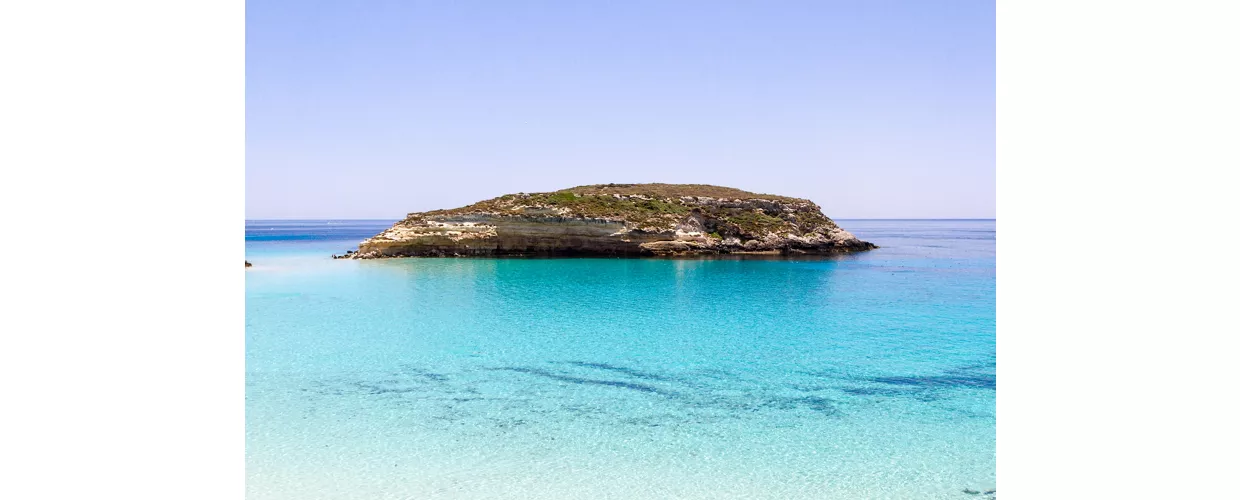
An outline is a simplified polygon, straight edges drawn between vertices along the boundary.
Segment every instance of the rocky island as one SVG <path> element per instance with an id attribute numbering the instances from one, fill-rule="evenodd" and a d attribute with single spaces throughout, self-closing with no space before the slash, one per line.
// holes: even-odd
<path id="1" fill-rule="evenodd" d="M 806 199 L 753 193 L 733 188 L 695 184 L 607 184 L 574 187 L 553 192 L 509 194 L 460 208 L 413 213 L 381 233 L 360 243 L 358 250 L 336 258 L 363 259 L 395 257 L 466 256 L 683 256 L 729 254 L 828 255 L 870 250 L 878 247 L 855 237 L 823 214 L 819 206 Z"/>

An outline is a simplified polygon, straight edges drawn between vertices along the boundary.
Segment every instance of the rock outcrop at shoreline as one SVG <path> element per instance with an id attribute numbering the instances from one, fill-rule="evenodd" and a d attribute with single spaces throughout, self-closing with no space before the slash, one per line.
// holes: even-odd
<path id="1" fill-rule="evenodd" d="M 878 247 L 861 240 L 839 227 L 810 200 L 752 193 L 732 188 L 692 184 L 609 184 L 576 187 L 548 193 L 511 194 L 454 209 L 414 213 L 378 235 L 361 242 L 357 251 L 334 258 L 360 259 L 426 256 L 679 256 L 729 254 L 828 255 L 870 250 Z"/>

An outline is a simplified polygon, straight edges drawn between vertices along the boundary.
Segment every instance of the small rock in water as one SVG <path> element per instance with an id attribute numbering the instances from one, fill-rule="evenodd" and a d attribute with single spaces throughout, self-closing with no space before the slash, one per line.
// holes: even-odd
<path id="1" fill-rule="evenodd" d="M 252 267 L 252 264 L 247 261 L 245 263 L 245 267 Z"/>
<path id="2" fill-rule="evenodd" d="M 968 489 L 967 488 L 963 490 L 964 493 L 972 495 L 977 495 L 981 493 L 982 492 L 974 490 Z"/>

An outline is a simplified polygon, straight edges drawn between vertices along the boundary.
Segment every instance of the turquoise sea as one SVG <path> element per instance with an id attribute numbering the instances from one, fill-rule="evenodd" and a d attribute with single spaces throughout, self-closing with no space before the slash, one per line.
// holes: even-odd
<path id="1" fill-rule="evenodd" d="M 882 249 L 832 260 L 460 259 L 331 260 L 393 221 L 246 221 L 246 321 L 246 498 L 258 499 L 871 499 L 987 499 L 995 488 L 995 222 L 991 220 L 839 220 L 841 226 Z"/>

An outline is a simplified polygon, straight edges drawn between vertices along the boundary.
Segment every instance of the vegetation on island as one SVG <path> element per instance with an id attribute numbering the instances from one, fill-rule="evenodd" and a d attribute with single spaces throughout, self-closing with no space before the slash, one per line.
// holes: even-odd
<path id="1" fill-rule="evenodd" d="M 427 217 L 473 214 L 524 215 L 531 209 L 548 209 L 569 217 L 622 220 L 633 227 L 667 231 L 693 212 L 700 213 L 707 225 L 707 232 L 711 237 L 721 239 L 732 237 L 747 239 L 771 233 L 803 235 L 834 224 L 822 214 L 818 206 L 805 199 L 754 193 L 733 188 L 700 184 L 602 184 L 581 186 L 551 192 L 509 194 L 459 208 L 410 214 L 406 222 L 424 222 Z"/>

